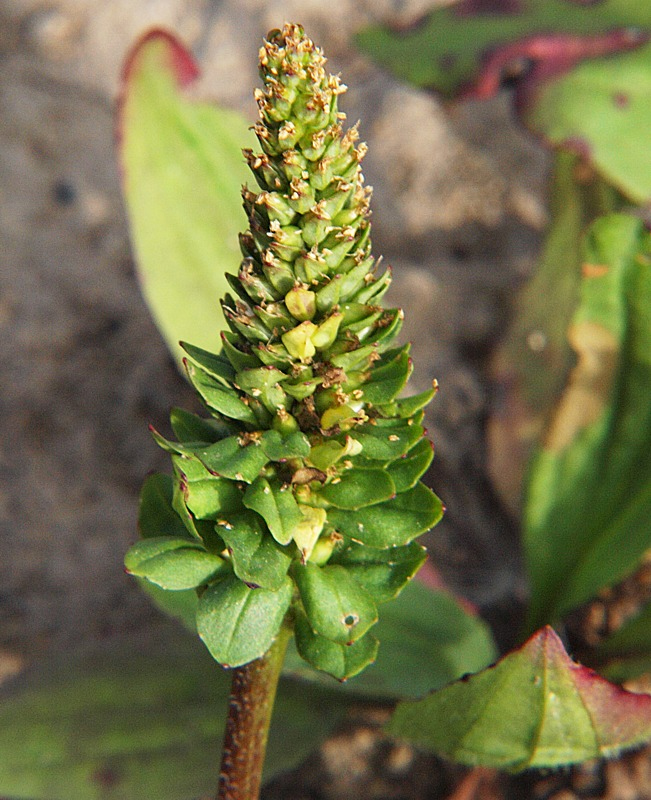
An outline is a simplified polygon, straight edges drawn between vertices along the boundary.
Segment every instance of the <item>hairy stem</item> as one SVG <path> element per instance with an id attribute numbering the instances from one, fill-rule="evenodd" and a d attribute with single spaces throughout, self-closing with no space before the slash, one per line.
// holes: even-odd
<path id="1" fill-rule="evenodd" d="M 291 630 L 288 625 L 283 625 L 273 645 L 264 656 L 240 667 L 234 669 L 224 741 L 217 800 L 258 800 L 268 736 L 277 687 Z"/>

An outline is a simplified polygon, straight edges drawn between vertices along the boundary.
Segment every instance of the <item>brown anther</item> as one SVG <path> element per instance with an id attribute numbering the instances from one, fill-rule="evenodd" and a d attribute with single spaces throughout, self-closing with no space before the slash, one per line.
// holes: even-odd
<path id="1" fill-rule="evenodd" d="M 243 447 L 244 447 L 250 444 L 259 445 L 261 441 L 262 433 L 259 431 L 255 431 L 251 432 L 245 432 L 241 433 L 238 437 L 238 444 Z M 242 480 L 243 478 L 236 475 L 237 480 Z"/>

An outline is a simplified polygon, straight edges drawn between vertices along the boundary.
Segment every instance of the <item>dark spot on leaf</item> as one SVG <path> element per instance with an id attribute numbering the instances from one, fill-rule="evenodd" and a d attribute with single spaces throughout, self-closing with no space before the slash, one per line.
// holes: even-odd
<path id="1" fill-rule="evenodd" d="M 114 770 L 108 767 L 102 767 L 95 771 L 92 776 L 92 781 L 102 787 L 109 789 L 115 786 L 120 780 L 119 774 Z"/>
<path id="2" fill-rule="evenodd" d="M 52 193 L 54 201 L 59 205 L 64 206 L 69 206 L 73 204 L 78 196 L 74 186 L 71 182 L 64 179 L 55 181 L 52 187 Z"/>
<path id="3" fill-rule="evenodd" d="M 452 52 L 448 52 L 439 57 L 439 65 L 441 70 L 446 71 L 451 71 L 456 65 L 458 61 L 458 55 Z"/>
<path id="4" fill-rule="evenodd" d="M 349 614 L 343 618 L 343 622 L 346 627 L 351 628 L 359 622 L 359 616 L 355 614 Z"/>
<path id="5" fill-rule="evenodd" d="M 629 95 L 624 92 L 615 92 L 612 97 L 614 105 L 618 108 L 623 109 L 628 107 L 630 103 L 630 99 Z"/>

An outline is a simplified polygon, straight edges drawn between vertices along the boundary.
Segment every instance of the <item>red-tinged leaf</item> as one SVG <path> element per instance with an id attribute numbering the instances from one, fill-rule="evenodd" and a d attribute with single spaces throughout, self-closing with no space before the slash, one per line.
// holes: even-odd
<path id="1" fill-rule="evenodd" d="M 213 351 L 218 348 L 221 316 L 219 300 L 228 290 L 225 272 L 235 270 L 240 258 L 237 235 L 243 224 L 239 188 L 248 175 L 240 149 L 253 141 L 247 122 L 235 113 L 188 97 L 185 91 L 195 80 L 200 70 L 182 44 L 166 31 L 152 30 L 136 43 L 124 68 L 118 120 L 118 141 L 123 187 L 139 275 L 144 294 L 156 322 L 177 360 L 181 359 L 180 339 Z"/>
<path id="2" fill-rule="evenodd" d="M 402 78 L 421 87 L 435 90 L 450 98 L 466 95 L 486 97 L 494 94 L 505 80 L 519 78 L 519 88 L 553 74 L 558 75 L 583 60 L 629 49 L 645 41 L 645 31 L 651 24 L 651 14 L 647 4 L 634 0 L 602 0 L 594 7 L 585 7 L 585 3 L 562 0 L 465 0 L 459 3 L 435 9 L 415 24 L 407 28 L 373 26 L 362 30 L 357 36 L 358 45 L 376 60 Z"/>
<path id="3" fill-rule="evenodd" d="M 441 755 L 466 764 L 505 768 L 516 771 L 531 767 L 552 767 L 604 756 L 608 757 L 651 739 L 651 696 L 628 692 L 598 676 L 595 672 L 572 661 L 554 630 L 545 626 L 520 647 L 489 668 L 451 684 L 421 700 L 400 703 L 388 726 L 392 734 L 430 748 Z"/>
<path id="4" fill-rule="evenodd" d="M 514 102 L 526 125 L 553 145 L 569 149 L 590 160 L 597 172 L 635 202 L 646 202 L 651 196 L 651 167 L 646 156 L 646 135 L 649 125 L 651 6 L 638 0 L 602 0 L 598 3 L 563 0 L 467 0 L 449 7 L 436 9 L 417 25 L 405 31 L 371 27 L 358 34 L 358 43 L 367 53 L 400 77 L 450 98 L 490 98 L 507 82 L 515 87 Z"/>

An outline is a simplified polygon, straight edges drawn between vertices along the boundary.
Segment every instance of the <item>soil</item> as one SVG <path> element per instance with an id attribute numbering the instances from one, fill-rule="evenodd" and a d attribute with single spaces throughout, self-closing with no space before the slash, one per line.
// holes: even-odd
<path id="1" fill-rule="evenodd" d="M 503 647 L 512 641 L 525 592 L 516 526 L 488 479 L 485 428 L 492 402 L 487 363 L 508 321 L 516 290 L 531 272 L 546 219 L 545 198 L 550 156 L 511 119 L 508 96 L 446 112 L 436 99 L 402 86 L 355 52 L 350 33 L 372 19 L 408 21 L 434 4 L 425 0 L 335 0 L 324 9 L 321 0 L 163 0 L 141 3 L 82 0 L 1 0 L 0 5 L 0 292 L 2 471 L 0 494 L 0 680 L 61 652 L 155 624 L 159 615 L 123 572 L 122 555 L 134 538 L 138 490 L 147 472 L 166 468 L 167 459 L 151 442 L 146 425 L 165 426 L 170 405 L 193 407 L 194 398 L 175 368 L 140 296 L 120 194 L 113 141 L 114 107 L 121 61 L 136 37 L 152 25 L 171 26 L 193 49 L 204 67 L 203 92 L 254 118 L 255 57 L 262 34 L 288 19 L 301 21 L 351 88 L 342 103 L 351 121 L 362 119 L 361 134 L 370 146 L 364 173 L 374 189 L 374 249 L 393 265 L 395 281 L 389 301 L 406 309 L 405 336 L 414 343 L 415 392 L 437 378 L 441 388 L 427 421 L 438 454 L 428 480 L 445 501 L 448 514 L 427 541 L 433 561 L 449 586 L 483 609 Z M 264 791 L 266 800 L 423 799 L 522 798 L 632 800 L 650 796 L 648 754 L 544 778 L 530 776 L 514 781 L 486 771 L 466 773 L 381 736 L 381 714 L 350 721 L 294 774 L 277 779 Z"/>

